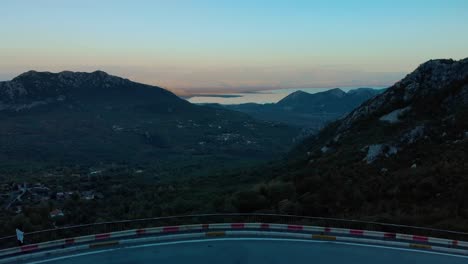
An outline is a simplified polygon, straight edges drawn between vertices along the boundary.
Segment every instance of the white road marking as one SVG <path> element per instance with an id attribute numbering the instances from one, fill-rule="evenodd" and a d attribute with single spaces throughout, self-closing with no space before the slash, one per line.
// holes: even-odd
<path id="1" fill-rule="evenodd" d="M 32 262 L 28 262 L 26 263 L 35 264 L 44 263 L 54 261 L 71 258 L 89 255 L 98 254 L 106 252 L 114 251 L 122 248 L 114 248 L 112 249 L 98 250 L 96 251 L 81 253 L 66 256 L 51 258 L 52 259 L 41 260 Z"/>

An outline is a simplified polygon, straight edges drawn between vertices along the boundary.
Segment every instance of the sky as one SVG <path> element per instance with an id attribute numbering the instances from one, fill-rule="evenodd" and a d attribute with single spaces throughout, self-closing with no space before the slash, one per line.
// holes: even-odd
<path id="1" fill-rule="evenodd" d="M 316 87 L 383 86 L 391 85 L 425 61 L 436 58 L 460 59 L 468 56 L 468 0 L 344 0 L 270 1 L 178 0 L 91 0 L 0 0 L 0 80 L 8 80 L 27 70 L 59 72 L 63 70 L 84 71 L 101 70 L 137 81 L 160 86 L 180 93 L 221 92 L 266 89 Z"/>

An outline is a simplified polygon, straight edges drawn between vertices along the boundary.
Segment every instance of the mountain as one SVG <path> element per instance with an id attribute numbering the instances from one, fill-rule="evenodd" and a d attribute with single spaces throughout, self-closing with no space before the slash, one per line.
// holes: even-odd
<path id="1" fill-rule="evenodd" d="M 310 149 L 326 147 L 333 150 L 333 145 L 352 136 L 354 146 L 360 138 L 365 145 L 358 145 L 353 147 L 367 147 L 373 143 L 381 143 L 396 151 L 408 148 L 420 141 L 438 143 L 450 140 L 463 140 L 465 136 L 466 122 L 465 113 L 468 106 L 468 59 L 458 61 L 448 60 L 431 60 L 421 65 L 413 72 L 381 94 L 363 104 L 354 110 L 343 119 L 333 124 L 323 131 L 319 136 L 310 138 L 310 144 L 302 145 L 302 148 Z M 327 144 L 323 143 L 324 135 L 329 136 Z"/>
<path id="2" fill-rule="evenodd" d="M 330 108 L 330 106 L 335 106 L 337 101 L 341 101 L 346 96 L 345 92 L 338 88 L 314 94 L 310 94 L 299 90 L 290 94 L 281 100 L 275 105 L 289 111 L 295 111 L 314 112 L 323 111 L 324 108 Z"/>
<path id="3" fill-rule="evenodd" d="M 340 117 L 351 111 L 365 101 L 382 92 L 378 90 L 370 88 L 361 88 L 352 90 L 347 93 L 338 88 L 330 90 L 313 94 L 305 93 L 307 92 L 298 91 L 291 94 L 279 101 L 276 105 L 284 110 L 289 111 L 307 113 L 326 113 L 340 115 Z"/>
<path id="4" fill-rule="evenodd" d="M 287 150 L 296 134 L 297 129 L 268 122 L 257 121 L 244 114 L 227 110 L 194 105 L 159 87 L 147 85 L 110 75 L 101 71 L 89 73 L 68 71 L 56 73 L 28 71 L 9 81 L 0 82 L 0 160 L 2 164 L 41 164 L 87 164 L 87 165 L 118 162 L 161 164 L 171 163 L 180 167 L 186 166 L 199 166 L 201 161 L 220 161 L 251 160 L 271 158 Z"/>
<path id="5" fill-rule="evenodd" d="M 258 185 L 249 192 L 239 192 L 234 197 L 239 211 L 263 211 L 362 219 L 468 230 L 468 113 L 468 58 L 459 61 L 449 60 L 431 60 L 421 65 L 414 71 L 381 94 L 369 100 L 351 112 L 343 119 L 330 124 L 317 135 L 308 138 L 293 150 L 286 161 L 263 171 L 273 179 Z M 269 196 L 273 191 L 275 198 Z"/>
<path id="6" fill-rule="evenodd" d="M 345 92 L 338 88 L 330 90 L 313 94 L 307 93 L 299 90 L 290 94 L 275 104 L 255 104 L 251 103 L 247 104 L 218 106 L 248 114 L 258 119 L 263 120 L 279 122 L 298 127 L 305 128 L 317 131 L 329 122 L 342 117 L 367 100 L 382 92 L 383 91 L 369 88 L 361 88 Z"/>
<path id="7" fill-rule="evenodd" d="M 46 72 L 40 72 L 30 71 L 22 74 L 10 81 L 4 82 L 0 82 L 0 110 L 7 111 L 21 111 L 26 110 L 40 106 L 69 103 L 79 106 L 80 102 L 86 105 L 94 104 L 97 100 L 101 105 L 110 104 L 114 104 L 123 105 L 127 104 L 126 99 L 126 95 L 131 97 L 127 99 L 138 99 L 141 104 L 150 103 L 153 105 L 181 107 L 189 105 L 173 94 L 163 89 L 133 82 L 129 80 L 110 75 L 101 71 L 97 71 L 92 73 L 74 72 L 65 71 L 57 74 Z"/>

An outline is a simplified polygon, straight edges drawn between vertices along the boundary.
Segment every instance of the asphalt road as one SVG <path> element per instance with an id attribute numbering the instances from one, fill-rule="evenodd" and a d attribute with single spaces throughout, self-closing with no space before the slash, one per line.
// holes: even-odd
<path id="1" fill-rule="evenodd" d="M 431 264 L 446 263 L 455 264 L 468 263 L 468 256 L 463 257 L 446 254 L 437 254 L 408 249 L 399 249 L 376 246 L 367 246 L 355 244 L 344 244 L 324 242 L 292 240 L 276 239 L 250 239 L 241 238 L 237 239 L 223 239 L 173 242 L 160 244 L 136 245 L 123 248 L 104 249 L 88 252 L 83 252 L 75 255 L 58 257 L 36 261 L 30 263 L 71 264 L 87 264 L 94 263 L 105 264 L 109 263 L 116 264 L 156 263 L 179 264 L 183 263 L 200 264 L 214 263 L 219 264 L 238 264 L 243 263 L 268 264 L 321 263 L 332 264 L 336 263 L 355 264 L 377 263 L 382 264 L 411 264 L 418 263 Z"/>

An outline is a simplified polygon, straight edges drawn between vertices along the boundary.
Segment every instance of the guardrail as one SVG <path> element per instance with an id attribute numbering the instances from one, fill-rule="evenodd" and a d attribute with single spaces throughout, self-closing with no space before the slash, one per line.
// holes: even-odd
<path id="1" fill-rule="evenodd" d="M 222 237 L 250 237 L 284 238 L 306 240 L 320 240 L 333 243 L 355 243 L 385 246 L 399 248 L 409 248 L 445 254 L 454 254 L 468 257 L 468 242 L 464 241 L 445 239 L 414 235 L 354 229 L 285 224 L 263 223 L 218 223 L 216 224 L 199 224 L 145 228 L 77 237 L 62 239 L 0 250 L 0 263 L 14 263 L 58 255 L 69 254 L 76 251 L 106 247 L 117 247 L 132 244 L 167 242 L 176 240 L 180 241 L 196 239 L 218 239 Z"/>
<path id="2" fill-rule="evenodd" d="M 390 233 L 411 234 L 415 236 L 432 237 L 455 240 L 461 240 L 468 241 L 468 233 L 445 230 L 404 225 L 374 222 L 321 217 L 314 217 L 291 215 L 267 214 L 236 214 L 205 214 L 174 216 L 108 222 L 71 226 L 39 231 L 25 233 L 24 239 L 25 245 L 32 244 L 74 237 L 123 231 L 127 230 L 171 226 L 195 224 L 234 223 L 265 223 L 295 225 L 301 225 L 340 228 L 359 230 L 377 231 Z M 0 238 L 0 249 L 3 249 L 17 246 L 16 236 L 12 235 L 7 237 Z"/>

